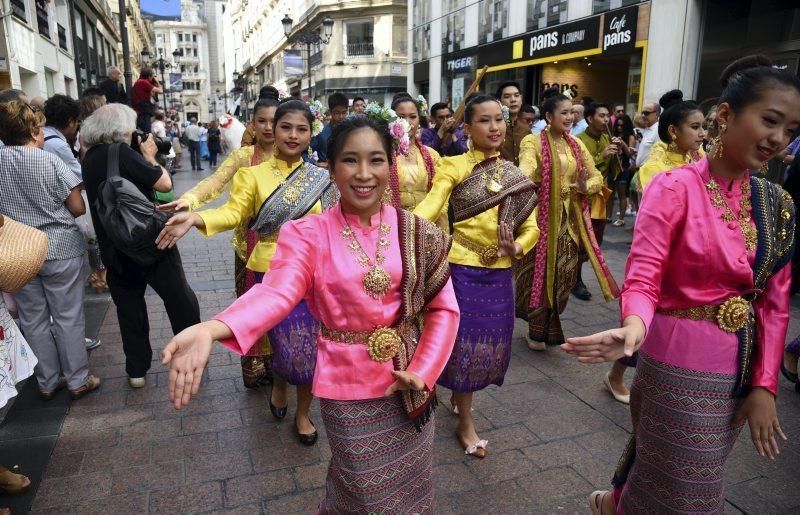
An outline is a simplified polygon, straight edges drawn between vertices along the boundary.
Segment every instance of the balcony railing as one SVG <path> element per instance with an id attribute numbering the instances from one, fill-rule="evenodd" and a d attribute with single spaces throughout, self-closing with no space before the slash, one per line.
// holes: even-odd
<path id="1" fill-rule="evenodd" d="M 374 48 L 373 43 L 347 43 L 346 46 L 346 55 L 350 57 L 363 56 L 374 56 Z"/>
<path id="2" fill-rule="evenodd" d="M 68 47 L 67 36 L 65 27 L 64 27 L 57 23 L 58 39 L 58 43 L 60 48 L 68 51 Z"/>

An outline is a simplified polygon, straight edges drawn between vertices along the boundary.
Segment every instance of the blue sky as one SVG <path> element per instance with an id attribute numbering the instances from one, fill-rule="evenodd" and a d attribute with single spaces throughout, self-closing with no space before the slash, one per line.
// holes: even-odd
<path id="1" fill-rule="evenodd" d="M 180 20 L 181 12 L 181 0 L 141 0 L 141 11 L 143 17 L 151 17 L 157 20 L 161 19 Z"/>

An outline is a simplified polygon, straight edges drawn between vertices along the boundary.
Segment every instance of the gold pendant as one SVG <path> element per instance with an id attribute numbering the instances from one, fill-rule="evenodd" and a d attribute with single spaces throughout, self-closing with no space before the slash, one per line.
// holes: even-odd
<path id="1" fill-rule="evenodd" d="M 362 279 L 362 284 L 366 293 L 375 299 L 382 299 L 388 292 L 391 285 L 391 279 L 389 274 L 383 268 L 373 265 L 369 269 L 364 275 Z"/>
<path id="2" fill-rule="evenodd" d="M 502 185 L 492 178 L 487 184 L 486 187 L 489 192 L 495 194 L 499 193 L 502 189 Z"/>
<path id="3" fill-rule="evenodd" d="M 284 198 L 287 203 L 291 205 L 295 205 L 299 201 L 300 197 L 300 193 L 299 189 L 294 186 L 287 186 L 284 193 Z"/>

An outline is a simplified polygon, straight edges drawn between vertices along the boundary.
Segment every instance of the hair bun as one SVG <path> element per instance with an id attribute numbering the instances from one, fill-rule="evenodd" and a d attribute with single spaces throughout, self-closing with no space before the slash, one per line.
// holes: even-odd
<path id="1" fill-rule="evenodd" d="M 664 110 L 673 105 L 683 101 L 683 93 L 680 89 L 676 89 L 666 92 L 659 100 L 659 104 Z"/>
<path id="2" fill-rule="evenodd" d="M 542 101 L 547 100 L 547 99 L 560 94 L 560 90 L 558 86 L 554 86 L 544 90 L 541 95 L 541 97 Z"/>
<path id="3" fill-rule="evenodd" d="M 756 55 L 751 55 L 740 58 L 734 61 L 725 68 L 720 76 L 720 80 L 722 88 L 725 89 L 734 75 L 749 69 L 765 67 L 772 68 L 773 64 L 771 60 L 763 55 L 760 54 Z"/>

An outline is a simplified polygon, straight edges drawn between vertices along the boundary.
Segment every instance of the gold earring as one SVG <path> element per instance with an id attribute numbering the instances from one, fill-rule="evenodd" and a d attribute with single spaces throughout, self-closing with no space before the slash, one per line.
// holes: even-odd
<path id="1" fill-rule="evenodd" d="M 677 153 L 678 152 L 678 148 L 676 142 L 678 137 L 674 134 L 671 135 L 671 140 L 672 140 L 668 145 L 668 151 L 673 153 Z"/>
<path id="2" fill-rule="evenodd" d="M 761 166 L 758 171 L 759 175 L 767 175 L 769 171 L 769 161 L 765 161 Z"/>
<path id="3" fill-rule="evenodd" d="M 724 146 L 721 137 L 727 130 L 727 126 L 725 123 L 721 123 L 717 135 L 713 137 L 709 140 L 709 146 L 711 147 L 710 156 L 712 158 L 718 158 L 722 157 Z"/>
<path id="4" fill-rule="evenodd" d="M 391 204 L 392 202 L 392 194 L 391 187 L 387 186 L 382 195 L 381 201 L 386 204 Z"/>

